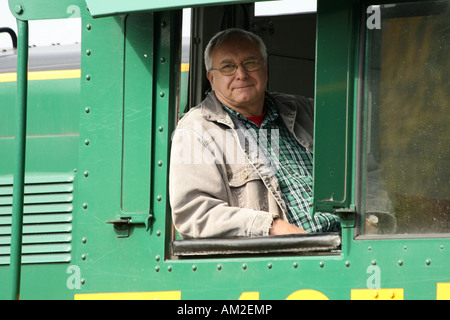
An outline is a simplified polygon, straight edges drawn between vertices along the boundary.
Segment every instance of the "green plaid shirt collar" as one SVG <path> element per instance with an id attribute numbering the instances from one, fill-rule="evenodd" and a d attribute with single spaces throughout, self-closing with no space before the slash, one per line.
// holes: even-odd
<path id="1" fill-rule="evenodd" d="M 261 128 L 265 127 L 268 123 L 273 122 L 279 118 L 279 115 L 272 100 L 270 98 L 266 97 L 265 102 L 265 107 L 267 111 L 267 113 L 261 125 Z M 258 128 L 258 126 L 253 122 L 242 115 L 238 112 L 233 109 L 230 108 L 223 104 L 222 103 L 223 108 L 229 113 L 233 115 L 243 122 L 248 128 Z"/>

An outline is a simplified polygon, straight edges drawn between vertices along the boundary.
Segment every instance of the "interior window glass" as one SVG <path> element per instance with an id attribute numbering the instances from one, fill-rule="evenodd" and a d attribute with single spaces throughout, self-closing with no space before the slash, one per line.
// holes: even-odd
<path id="1" fill-rule="evenodd" d="M 448 56 L 450 49 L 450 1 L 428 1 L 396 4 L 384 4 L 367 7 L 366 13 L 364 63 L 365 67 L 363 98 L 363 134 L 362 199 L 363 217 L 361 226 L 363 234 L 384 233 L 408 234 L 441 233 L 450 232 L 450 115 L 449 105 L 450 61 Z"/>

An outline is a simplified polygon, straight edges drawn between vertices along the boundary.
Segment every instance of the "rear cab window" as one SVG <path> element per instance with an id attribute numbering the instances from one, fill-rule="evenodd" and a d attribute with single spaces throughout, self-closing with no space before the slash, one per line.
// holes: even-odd
<path id="1" fill-rule="evenodd" d="M 449 98 L 448 85 L 450 74 L 450 63 L 447 55 L 450 50 L 448 22 L 450 18 L 449 1 L 418 1 L 420 2 L 386 4 L 369 2 L 364 8 L 367 19 L 362 27 L 364 37 L 361 54 L 362 68 L 361 115 L 361 155 L 362 159 L 361 182 L 361 213 L 360 231 L 361 235 L 403 235 L 448 234 L 450 230 L 450 195 L 449 191 L 450 175 L 450 134 L 448 104 Z"/>

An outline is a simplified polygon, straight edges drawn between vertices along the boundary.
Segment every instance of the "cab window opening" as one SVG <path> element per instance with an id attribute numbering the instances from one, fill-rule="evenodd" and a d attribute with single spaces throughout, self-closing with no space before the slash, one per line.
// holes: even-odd
<path id="1" fill-rule="evenodd" d="M 210 90 L 209 83 L 200 91 L 193 88 L 203 82 L 198 81 L 198 76 L 204 78 L 207 71 L 204 66 L 203 59 L 198 59 L 198 55 L 203 55 L 207 43 L 213 34 L 212 29 L 217 31 L 235 26 L 245 29 L 249 29 L 263 40 L 266 46 L 268 54 L 267 62 L 268 74 L 268 84 L 267 89 L 270 91 L 285 92 L 292 95 L 302 95 L 310 98 L 314 97 L 315 37 L 316 13 L 310 11 L 300 14 L 293 12 L 287 15 L 265 16 L 266 15 L 256 16 L 250 13 L 254 12 L 253 4 L 221 7 L 192 9 L 190 14 L 191 24 L 183 23 L 184 27 L 189 25 L 191 38 L 190 40 L 189 79 L 188 101 L 185 113 L 199 103 L 199 91 L 203 100 L 203 93 Z M 173 246 L 178 250 L 196 241 L 198 245 L 197 253 L 206 251 L 213 255 L 220 243 L 220 236 L 207 239 L 201 239 L 182 238 L 179 233 L 175 231 Z M 339 239 L 339 232 L 330 234 L 332 245 L 323 247 L 320 251 L 338 250 L 340 243 L 336 245 L 336 235 Z M 251 182 L 253 178 L 251 171 L 245 170 L 240 173 L 246 175 Z M 215 242 L 216 249 L 201 249 L 202 246 L 210 246 Z M 290 251 L 279 246 L 274 252 L 286 252 Z M 247 251 L 257 255 L 259 249 L 252 248 Z M 260 240 L 260 244 L 267 243 L 269 237 Z M 242 241 L 242 247 L 246 241 L 238 237 L 235 242 Z M 294 239 L 289 246 L 296 242 L 298 247 L 299 239 Z M 294 38 L 298 38 L 294 45 L 291 40 Z M 301 34 L 297 33 L 299 29 L 305 30 Z M 215 13 L 215 18 L 211 19 L 211 13 Z M 223 251 L 230 252 L 230 249 L 223 248 Z M 183 111 L 181 111 L 181 121 L 183 121 Z M 186 48 L 183 44 L 183 51 L 187 52 Z M 306 252 L 304 248 L 296 250 Z M 234 239 L 229 237 L 228 241 Z M 218 15 L 222 19 L 217 19 Z"/>

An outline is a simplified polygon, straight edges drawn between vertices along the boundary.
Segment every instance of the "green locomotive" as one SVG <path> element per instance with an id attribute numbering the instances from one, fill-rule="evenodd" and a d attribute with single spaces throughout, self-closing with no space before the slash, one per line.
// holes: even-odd
<path id="1" fill-rule="evenodd" d="M 125 2 L 100 0 L 9 0 L 10 9 L 18 21 L 18 49 L 1 53 L 0 82 L 0 298 L 43 299 L 431 299 L 450 299 L 450 134 L 448 105 L 450 72 L 449 43 L 450 0 L 393 1 L 317 0 L 317 12 L 256 16 L 254 2 L 236 0 L 172 1 L 130 0 Z M 265 41 L 268 50 L 269 90 L 307 96 L 315 99 L 314 164 L 314 212 L 334 212 L 341 217 L 341 233 L 276 236 L 242 239 L 182 239 L 173 228 L 168 197 L 168 170 L 171 136 L 181 114 L 202 101 L 208 88 L 203 61 L 204 48 L 213 34 L 231 26 L 253 31 Z M 81 17 L 82 47 L 56 49 L 41 54 L 38 48 L 28 48 L 28 20 L 72 18 Z M 189 63 L 182 61 L 182 12 L 191 7 Z M 374 213 L 367 208 L 374 202 L 384 209 Z M 59 68 L 46 64 L 57 59 L 63 62 Z M 37 62 L 39 54 L 50 58 L 42 65 Z M 9 67 L 17 61 L 17 74 Z"/>

